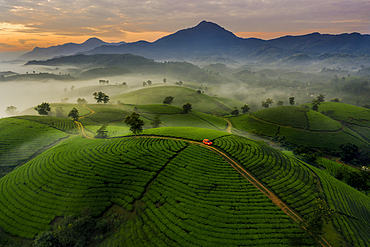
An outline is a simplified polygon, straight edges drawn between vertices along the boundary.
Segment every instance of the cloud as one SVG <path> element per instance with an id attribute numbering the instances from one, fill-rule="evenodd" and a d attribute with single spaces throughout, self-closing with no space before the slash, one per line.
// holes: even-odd
<path id="1" fill-rule="evenodd" d="M 18 42 L 23 45 L 28 42 L 33 41 L 40 41 L 37 39 L 19 39 Z"/>
<path id="2" fill-rule="evenodd" d="M 0 46 L 4 48 L 12 48 L 16 47 L 16 46 L 4 43 L 0 43 Z"/>

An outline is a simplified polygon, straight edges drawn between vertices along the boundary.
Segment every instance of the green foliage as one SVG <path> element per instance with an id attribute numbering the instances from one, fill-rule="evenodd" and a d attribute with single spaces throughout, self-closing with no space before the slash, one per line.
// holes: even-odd
<path id="1" fill-rule="evenodd" d="M 305 145 L 310 147 L 323 149 L 326 150 L 338 150 L 340 145 L 348 143 L 352 143 L 364 148 L 370 144 L 363 139 L 363 138 L 354 132 L 347 128 L 342 128 L 341 124 L 321 114 L 300 107 L 284 106 L 257 111 L 252 114 L 229 118 L 234 127 L 247 131 L 250 131 L 254 129 L 258 132 L 261 130 L 263 135 L 270 136 L 290 144 L 297 145 Z"/>
<path id="2" fill-rule="evenodd" d="M 195 90 L 188 88 L 184 87 L 168 86 L 153 86 L 142 89 L 119 95 L 113 96 L 111 100 L 120 100 L 125 102 L 125 104 L 145 105 L 152 104 L 163 104 L 163 100 L 170 95 L 174 98 L 171 104 L 177 106 L 181 107 L 188 102 L 192 105 L 192 109 L 194 110 L 212 114 L 229 114 L 235 105 L 239 107 L 243 105 L 242 103 L 238 101 L 209 96 L 205 94 L 198 94 Z"/>
<path id="3" fill-rule="evenodd" d="M 57 119 L 52 117 L 30 116 L 23 116 L 25 117 L 14 118 L 12 117 L 0 119 L 0 167 L 5 166 L 11 167 L 13 168 L 23 161 L 27 160 L 40 150 L 57 141 L 68 136 L 69 135 L 57 129 L 58 128 L 70 133 L 77 133 L 77 129 L 74 123 L 66 119 Z"/>
<path id="4" fill-rule="evenodd" d="M 125 246 L 155 245 L 162 246 L 273 246 L 286 245 L 309 246 L 314 245 L 313 240 L 298 227 L 291 222 L 289 218 L 255 187 L 251 184 L 217 154 L 206 148 L 193 145 L 189 145 L 180 152 L 165 167 L 142 199 L 143 210 L 136 210 L 137 215 L 134 219 L 127 221 L 126 225 L 121 227 L 120 231 L 102 243 L 103 246 L 114 246 L 118 244 Z M 260 148 L 258 144 L 251 141 L 252 147 Z"/>
<path id="5" fill-rule="evenodd" d="M 317 102 L 319 102 L 320 103 L 325 101 L 325 96 L 323 94 L 319 94 L 317 97 Z"/>
<path id="6" fill-rule="evenodd" d="M 289 97 L 289 104 L 292 106 L 294 106 L 295 102 L 295 98 L 293 97 Z"/>
<path id="7" fill-rule="evenodd" d="M 90 207 L 92 216 L 98 216 L 114 203 L 124 207 L 133 203 L 134 199 L 141 198 L 148 184 L 173 155 L 188 144 L 179 141 L 148 138 L 119 138 L 100 140 L 91 140 L 80 137 L 76 137 L 68 140 L 48 151 L 44 152 L 28 163 L 15 170 L 4 179 L 0 179 L 0 228 L 9 234 L 27 238 L 34 238 L 39 232 L 50 230 L 50 223 L 57 216 L 63 216 L 80 213 L 83 208 Z"/>
<path id="8" fill-rule="evenodd" d="M 173 101 L 174 97 L 170 96 L 168 96 L 163 100 L 163 104 L 171 105 Z"/>
<path id="9" fill-rule="evenodd" d="M 104 93 L 100 91 L 98 92 L 94 92 L 93 94 L 94 98 L 97 102 L 98 103 L 104 102 L 103 103 L 105 104 L 109 102 L 109 96 Z"/>
<path id="10" fill-rule="evenodd" d="M 77 101 L 78 104 L 87 104 L 87 100 L 86 102 L 85 98 L 78 98 Z"/>
<path id="11" fill-rule="evenodd" d="M 250 109 L 250 108 L 246 103 L 245 105 L 241 107 L 243 113 L 248 113 Z"/>
<path id="12" fill-rule="evenodd" d="M 157 114 L 151 123 L 152 128 L 157 128 L 162 124 L 164 123 L 160 120 L 160 116 L 162 115 Z"/>
<path id="13" fill-rule="evenodd" d="M 96 133 L 95 138 L 106 138 L 108 137 L 107 133 L 109 132 L 105 129 L 107 129 L 107 125 L 105 124 L 103 124 L 97 131 L 97 135 Z"/>
<path id="14" fill-rule="evenodd" d="M 137 133 L 141 133 L 143 129 L 144 123 L 144 121 L 140 119 L 140 114 L 135 113 L 137 112 L 132 112 L 132 114 L 131 115 L 127 115 L 125 119 L 124 120 L 125 123 L 130 126 L 130 130 L 136 135 Z"/>
<path id="15" fill-rule="evenodd" d="M 45 102 L 43 102 L 43 103 L 34 108 L 38 113 L 40 115 L 48 115 L 51 110 L 50 105 L 49 103 Z"/>
<path id="16" fill-rule="evenodd" d="M 278 106 L 283 106 L 284 105 L 284 101 L 280 100 L 276 103 Z"/>
<path id="17" fill-rule="evenodd" d="M 233 111 L 231 111 L 231 115 L 235 115 L 235 116 L 239 114 L 239 109 L 238 111 L 237 106 L 236 108 L 235 106 Z"/>
<path id="18" fill-rule="evenodd" d="M 183 109 L 182 113 L 186 114 L 190 112 L 192 108 L 192 105 L 189 103 L 187 103 L 183 105 Z"/>
<path id="19" fill-rule="evenodd" d="M 370 228 L 369 224 L 370 220 L 370 214 L 368 213 L 370 209 L 370 197 L 358 191 L 333 177 L 324 171 L 321 170 L 314 167 L 310 167 L 319 177 L 327 202 L 328 207 L 333 211 L 332 218 L 334 225 L 343 236 L 347 242 L 354 246 L 368 246 L 370 242 L 368 235 Z"/>
<path id="20" fill-rule="evenodd" d="M 73 121 L 78 121 L 79 115 L 79 113 L 77 109 L 75 108 L 74 108 L 69 112 L 68 117 L 71 117 Z"/>
<path id="21" fill-rule="evenodd" d="M 266 108 L 270 108 L 269 107 L 270 104 L 264 101 L 262 101 L 262 107 Z"/>
<path id="22" fill-rule="evenodd" d="M 332 100 L 331 98 L 329 102 L 339 102 L 341 100 L 338 98 L 332 98 Z"/>
<path id="23" fill-rule="evenodd" d="M 340 149 L 341 149 L 340 155 L 341 159 L 345 162 L 348 162 L 352 160 L 356 157 L 357 157 L 358 153 L 358 146 L 354 144 L 350 143 L 346 143 L 348 144 L 344 144 L 340 145 Z"/>
<path id="24" fill-rule="evenodd" d="M 324 200 L 320 198 L 319 198 L 315 200 L 315 208 L 313 213 L 310 218 L 306 221 L 307 223 L 307 230 L 310 231 L 313 235 L 317 236 L 321 236 L 323 233 L 323 227 L 324 221 L 329 222 L 330 221 L 332 212 L 331 211 Z"/>

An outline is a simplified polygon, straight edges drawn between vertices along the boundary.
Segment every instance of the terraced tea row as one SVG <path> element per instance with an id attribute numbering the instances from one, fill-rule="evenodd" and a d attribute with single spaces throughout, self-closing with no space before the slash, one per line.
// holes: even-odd
<path id="1" fill-rule="evenodd" d="M 52 117 L 38 116 L 20 116 L 16 117 L 19 119 L 23 119 L 33 121 L 44 124 L 46 124 L 53 128 L 66 132 L 70 134 L 77 134 L 78 132 L 77 126 L 71 119 L 59 118 Z"/>
<path id="2" fill-rule="evenodd" d="M 183 142 L 168 140 L 146 139 L 127 138 L 110 140 L 87 140 L 77 136 L 44 153 L 0 180 L 0 228 L 13 235 L 30 238 L 41 231 L 49 228 L 49 223 L 56 217 L 80 212 L 82 208 L 88 206 L 92 208 L 94 215 L 98 215 L 114 202 L 130 210 L 133 200 L 141 197 L 148 183 L 173 155 L 187 144 Z"/>
<path id="3" fill-rule="evenodd" d="M 27 160 L 39 150 L 59 140 L 68 136 L 67 134 L 47 125 L 36 122 L 23 119 L 11 118 L 5 118 L 0 120 L 0 147 L 1 145 L 0 154 L 0 166 L 14 166 L 18 165 L 18 162 Z"/>
<path id="4" fill-rule="evenodd" d="M 311 111 L 307 112 L 307 115 L 314 114 L 305 120 L 307 126 L 299 126 L 293 122 L 287 121 L 284 113 L 281 113 L 280 120 L 275 123 L 271 121 L 276 119 L 274 118 L 267 118 L 264 113 L 262 116 L 269 121 L 254 117 L 262 114 L 256 114 L 263 111 L 263 110 L 252 114 L 254 115 L 247 114 L 236 117 L 231 117 L 230 120 L 235 128 L 246 131 L 254 132 L 281 140 L 294 145 L 305 145 L 311 147 L 332 150 L 339 150 L 340 145 L 348 143 L 352 143 L 362 148 L 369 148 L 370 144 L 358 134 L 346 127 L 338 128 L 341 125 L 337 122 L 321 114 Z M 275 109 L 279 107 L 271 108 L 271 112 Z M 335 123 L 339 125 L 336 127 Z M 308 119 L 312 119 L 309 122 Z"/>
<path id="5" fill-rule="evenodd" d="M 342 234 L 351 246 L 370 246 L 370 238 L 369 234 L 370 230 L 370 198 L 364 194 L 341 182 L 325 172 L 313 167 L 312 168 L 320 178 L 328 203 L 329 207 L 337 212 L 337 213 L 333 219 L 335 226 Z"/>
<path id="6" fill-rule="evenodd" d="M 214 145 L 220 148 L 238 161 L 244 168 L 255 176 L 259 180 L 272 189 L 272 191 L 295 210 L 302 216 L 307 217 L 312 213 L 312 208 L 314 201 L 318 196 L 317 190 L 313 176 L 309 170 L 300 162 L 294 159 L 290 158 L 279 152 L 263 144 L 259 145 L 255 142 L 247 139 L 234 136 L 222 137 L 215 140 Z"/>
<path id="7" fill-rule="evenodd" d="M 289 217 L 270 201 L 266 196 L 250 183 L 216 153 L 203 147 L 191 145 L 176 156 L 164 169 L 150 187 L 149 191 L 143 198 L 143 209 L 139 212 L 137 217 L 131 220 L 114 236 L 102 243 L 102 246 L 263 246 L 272 245 L 287 246 L 296 245 L 305 246 L 314 245 L 312 239 L 300 228 L 291 221 Z"/>

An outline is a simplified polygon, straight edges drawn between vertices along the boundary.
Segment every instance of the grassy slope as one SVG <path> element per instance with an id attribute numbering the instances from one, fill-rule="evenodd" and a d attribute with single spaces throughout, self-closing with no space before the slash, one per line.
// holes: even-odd
<path id="1" fill-rule="evenodd" d="M 105 140 L 92 140 L 76 137 L 54 147 L 0 180 L 0 225 L 2 229 L 12 234 L 30 238 L 39 232 L 49 228 L 49 224 L 55 217 L 79 212 L 83 207 L 90 206 L 94 215 L 98 215 L 112 204 L 118 204 L 130 211 L 134 210 L 135 218 L 127 222 L 116 243 L 126 241 L 127 245 L 152 245 L 156 243 L 172 246 L 203 246 L 207 243 L 214 246 L 237 245 L 244 243 L 255 245 L 313 245 L 312 241 L 260 192 L 252 186 L 216 154 L 204 148 L 177 141 L 164 140 L 153 138 L 116 138 Z M 310 197 L 315 197 L 313 180 L 303 167 L 263 144 L 241 138 L 234 138 L 227 133 L 193 128 L 165 128 L 161 129 L 146 130 L 146 134 L 153 134 L 174 136 L 197 140 L 204 138 L 215 139 L 216 145 L 229 150 L 223 143 L 230 141 L 239 147 L 247 148 L 249 156 L 254 157 L 253 167 L 263 166 L 264 173 L 259 173 L 256 169 L 257 176 L 271 187 L 285 200 L 298 211 L 304 214 L 309 214 Z M 235 148 L 229 154 L 237 159 L 242 159 Z M 299 190 L 304 191 L 301 197 L 295 193 Z M 281 178 L 285 181 L 283 187 L 279 186 Z M 303 173 L 291 173 L 301 168 Z M 243 162 L 250 170 L 252 164 Z M 143 224 L 151 227 L 143 230 Z M 274 165 L 276 161 L 280 168 Z"/>
<path id="2" fill-rule="evenodd" d="M 264 135 L 272 137 L 279 137 L 284 138 L 289 143 L 296 145 L 305 145 L 318 148 L 337 150 L 341 144 L 349 143 L 354 143 L 360 147 L 364 147 L 368 148 L 370 144 L 359 135 L 348 128 L 341 129 L 341 124 L 334 120 L 319 113 L 304 108 L 287 106 L 285 107 L 277 107 L 258 111 L 251 114 L 242 115 L 235 117 L 231 117 L 230 120 L 234 127 L 247 131 L 250 131 L 254 129 Z"/>
<path id="3" fill-rule="evenodd" d="M 0 147 L 1 145 L 0 154 L 0 166 L 17 166 L 19 163 L 28 159 L 41 149 L 55 142 L 60 139 L 68 136 L 68 134 L 46 124 L 42 124 L 43 117 L 37 117 L 37 121 L 33 121 L 13 117 L 9 118 L 4 118 L 0 119 Z M 59 118 L 53 118 L 54 123 L 58 122 Z"/>
<path id="4" fill-rule="evenodd" d="M 362 193 L 329 175 L 329 174 L 314 167 L 311 167 L 319 177 L 329 206 L 329 207 L 337 212 L 332 215 L 335 227 L 339 230 L 351 246 L 370 246 L 370 238 L 369 234 L 370 228 L 370 198 Z"/>
<path id="5" fill-rule="evenodd" d="M 361 107 L 351 105 L 342 103 L 330 102 L 324 102 L 320 104 L 319 109 L 320 113 L 322 111 L 333 110 L 334 113 L 327 115 L 336 120 L 341 122 L 351 129 L 359 134 L 368 141 L 370 141 L 370 109 L 368 109 Z"/>
<path id="6" fill-rule="evenodd" d="M 174 97 L 173 105 L 182 107 L 186 103 L 191 103 L 193 109 L 199 111 L 207 113 L 217 112 L 223 114 L 229 113 L 233 109 L 225 104 L 221 103 L 214 98 L 204 94 L 198 94 L 195 90 L 188 88 L 177 86 L 159 86 L 155 87 L 148 87 L 121 95 L 112 96 L 112 100 L 116 101 L 119 100 L 126 104 L 136 104 L 140 105 L 145 104 L 161 104 L 166 96 L 170 96 Z"/>

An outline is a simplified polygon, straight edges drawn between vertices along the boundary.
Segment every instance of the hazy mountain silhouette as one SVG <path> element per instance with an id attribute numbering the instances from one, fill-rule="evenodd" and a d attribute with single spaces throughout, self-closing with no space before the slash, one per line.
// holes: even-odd
<path id="1" fill-rule="evenodd" d="M 84 42 L 80 44 L 72 43 L 67 43 L 62 45 L 47 47 L 49 48 L 43 48 L 35 47 L 32 51 L 25 54 L 18 58 L 24 60 L 41 59 L 47 59 L 52 58 L 56 56 L 63 56 L 77 54 L 75 53 L 88 51 L 100 46 L 105 45 L 120 45 L 126 42 L 114 43 L 107 43 L 97 38 L 90 38 Z"/>
<path id="2" fill-rule="evenodd" d="M 315 33 L 298 36 L 286 36 L 275 39 L 265 40 L 254 38 L 241 38 L 217 24 L 207 21 L 203 21 L 193 27 L 181 30 L 152 42 L 142 41 L 120 44 L 108 44 L 96 38 L 92 38 L 81 44 L 76 44 L 72 43 L 46 48 L 36 48 L 32 51 L 20 57 L 22 59 L 43 59 L 61 55 L 84 54 L 88 55 L 101 54 L 120 54 L 129 53 L 146 57 L 151 59 L 162 60 L 194 61 L 208 59 L 214 57 L 230 59 L 238 61 L 244 61 L 248 60 L 266 62 L 270 63 L 297 54 L 305 53 L 311 56 L 315 56 L 325 53 L 345 53 L 359 55 L 370 54 L 370 35 L 363 35 L 356 33 L 335 35 Z"/>
<path id="3" fill-rule="evenodd" d="M 310 55 L 318 55 L 324 53 L 347 53 L 360 55 L 365 54 L 370 54 L 370 35 L 362 35 L 358 33 L 334 35 L 314 33 L 300 36 L 286 36 L 270 40 L 265 40 L 253 38 L 244 39 L 239 37 L 215 23 L 203 21 L 196 26 L 191 28 L 181 30 L 152 42 L 141 41 L 112 47 L 106 46 L 100 46 L 83 54 L 115 54 L 130 53 L 143 56 L 154 59 L 167 59 L 184 60 L 195 59 L 201 57 L 211 57 L 215 56 L 239 60 L 268 60 L 273 61 L 301 53 L 306 53 Z"/>

